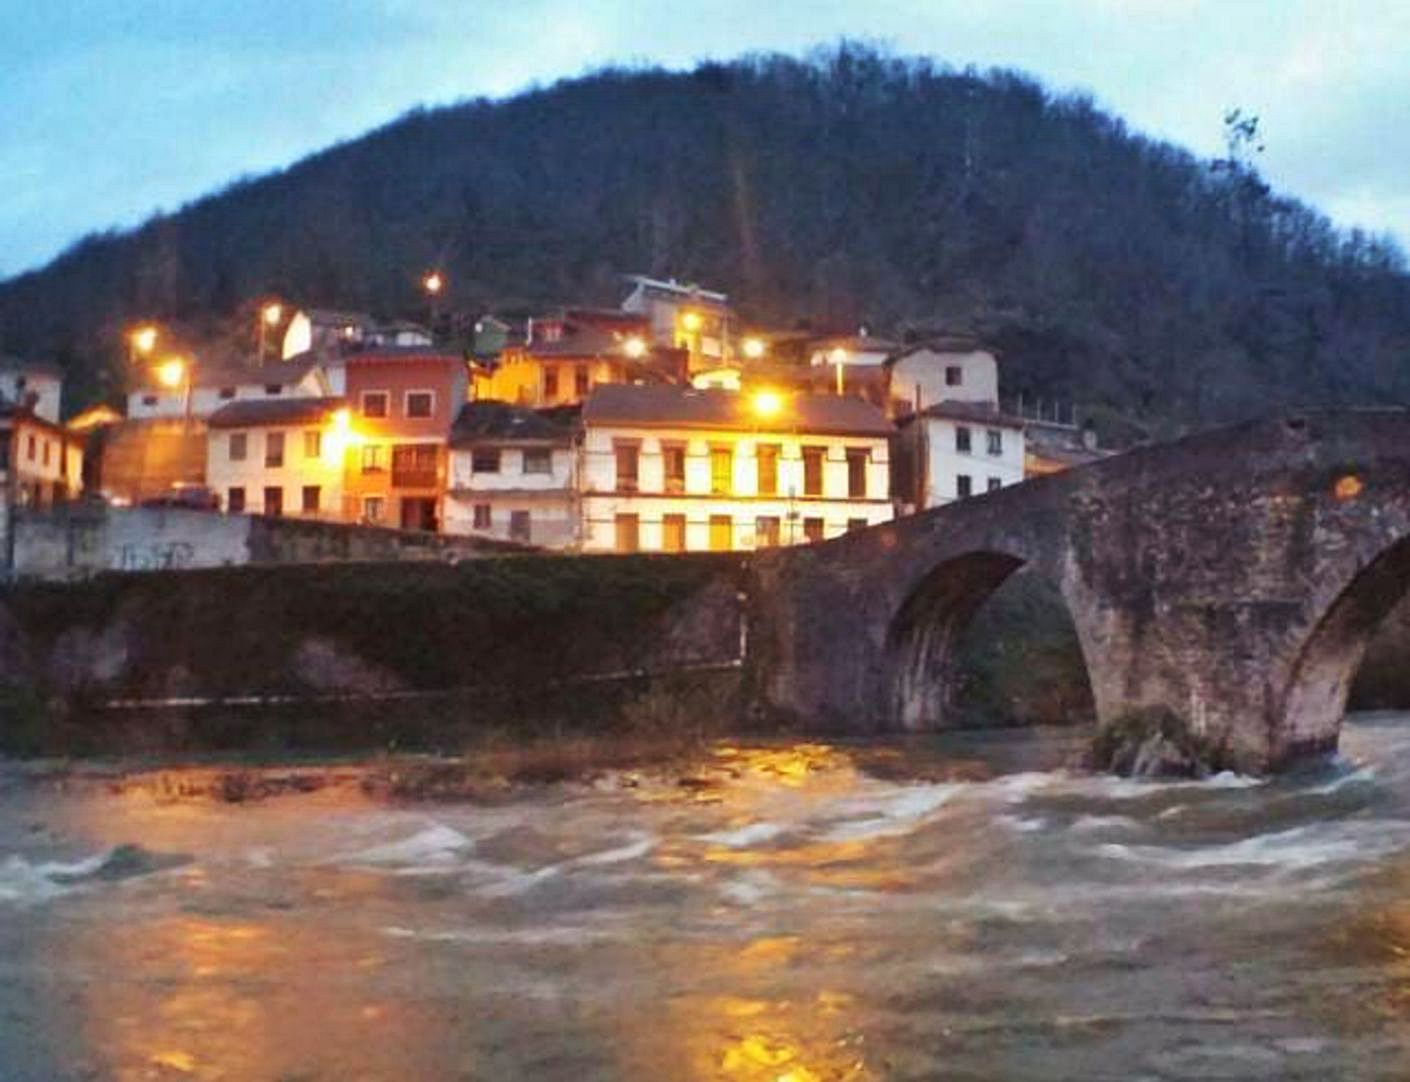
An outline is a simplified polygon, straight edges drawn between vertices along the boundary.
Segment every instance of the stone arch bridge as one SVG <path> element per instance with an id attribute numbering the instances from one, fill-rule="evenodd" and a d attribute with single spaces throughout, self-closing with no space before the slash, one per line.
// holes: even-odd
<path id="1" fill-rule="evenodd" d="M 1374 628 L 1410 587 L 1410 414 L 1402 410 L 1317 412 L 1219 429 L 945 506 L 822 545 L 769 552 L 755 559 L 749 610 L 748 687 L 760 712 L 813 725 L 857 731 L 920 729 L 944 724 L 952 647 L 971 615 L 1010 573 L 1029 564 L 1058 584 L 1071 613 L 1089 673 L 1100 728 L 1109 731 L 1128 716 L 1173 717 L 1211 765 L 1261 773 L 1334 748 L 1351 680 Z"/>

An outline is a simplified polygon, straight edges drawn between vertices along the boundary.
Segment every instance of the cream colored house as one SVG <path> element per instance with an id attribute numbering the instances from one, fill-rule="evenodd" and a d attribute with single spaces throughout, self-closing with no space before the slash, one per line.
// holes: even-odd
<path id="1" fill-rule="evenodd" d="M 896 443 L 897 467 L 896 497 L 910 510 L 918 511 L 1018 484 L 1025 480 L 1025 425 L 1023 419 L 1007 415 L 988 403 L 945 402 L 925 408 L 902 422 Z"/>
<path id="2" fill-rule="evenodd" d="M 211 414 L 208 423 L 206 483 L 218 496 L 225 512 L 340 520 L 342 516 L 342 496 L 349 426 L 344 399 L 328 397 L 234 402 Z"/>
<path id="3" fill-rule="evenodd" d="M 443 506 L 444 532 L 458 534 L 470 534 L 558 549 L 576 548 L 578 541 L 575 432 L 569 425 L 523 407 L 504 402 L 486 401 L 463 405 L 451 430 L 449 441 L 450 478 Z"/>
<path id="4" fill-rule="evenodd" d="M 160 418 L 179 419 L 184 417 L 203 419 L 234 402 L 277 400 L 295 398 L 325 397 L 334 392 L 324 365 L 308 357 L 299 360 L 242 366 L 228 362 L 203 364 L 198 358 L 189 364 L 188 381 L 175 386 L 165 386 L 158 380 L 156 367 L 141 374 L 140 383 L 127 393 L 127 417 L 133 420 Z"/>
<path id="5" fill-rule="evenodd" d="M 856 398 L 762 391 L 747 393 L 666 386 L 612 385 L 597 388 L 584 406 L 579 486 L 583 548 L 588 551 L 730 551 L 825 540 L 891 519 L 888 442 L 893 428 L 878 409 Z"/>
<path id="6" fill-rule="evenodd" d="M 952 337 L 914 346 L 891 356 L 886 362 L 890 371 L 888 395 L 890 416 L 896 417 L 914 413 L 943 402 L 982 403 L 997 407 L 999 400 L 998 364 L 995 353 L 971 339 Z"/>

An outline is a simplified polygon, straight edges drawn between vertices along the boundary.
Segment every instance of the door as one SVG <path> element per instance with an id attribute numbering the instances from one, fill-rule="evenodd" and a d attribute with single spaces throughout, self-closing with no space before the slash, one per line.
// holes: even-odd
<path id="1" fill-rule="evenodd" d="M 436 500 L 432 498 L 407 498 L 400 500 L 400 525 L 402 529 L 433 532 L 437 529 L 436 516 Z"/>

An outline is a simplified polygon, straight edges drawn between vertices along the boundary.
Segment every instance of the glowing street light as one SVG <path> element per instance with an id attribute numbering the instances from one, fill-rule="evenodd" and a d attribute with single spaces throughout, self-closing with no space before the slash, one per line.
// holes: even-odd
<path id="1" fill-rule="evenodd" d="M 439 271 L 433 270 L 426 273 L 422 280 L 422 285 L 427 294 L 433 297 L 437 296 L 443 291 L 445 284 L 444 276 Z"/>
<path id="2" fill-rule="evenodd" d="M 757 392 L 752 396 L 751 405 L 753 412 L 762 419 L 771 419 L 775 417 L 781 412 L 783 405 L 783 399 L 776 391 L 762 390 Z"/>
<path id="3" fill-rule="evenodd" d="M 629 358 L 636 359 L 640 359 L 646 352 L 646 342 L 639 336 L 633 335 L 625 339 L 622 347 L 624 352 Z"/>
<path id="4" fill-rule="evenodd" d="M 155 347 L 159 334 L 157 327 L 151 324 L 142 324 L 129 331 L 127 337 L 129 362 L 134 363 L 139 355 L 145 356 L 150 354 Z"/>
<path id="5" fill-rule="evenodd" d="M 698 312 L 692 310 L 688 310 L 681 314 L 681 324 L 684 329 L 691 332 L 695 332 L 701 329 L 702 323 L 702 318 Z"/>
<path id="6" fill-rule="evenodd" d="M 172 357 L 159 364 L 156 369 L 156 375 L 159 383 L 166 387 L 173 389 L 182 386 L 186 378 L 187 365 L 183 358 Z"/>
<path id="7" fill-rule="evenodd" d="M 767 347 L 763 339 L 756 337 L 746 337 L 742 343 L 742 352 L 747 359 L 754 360 L 760 359 L 765 355 Z"/>

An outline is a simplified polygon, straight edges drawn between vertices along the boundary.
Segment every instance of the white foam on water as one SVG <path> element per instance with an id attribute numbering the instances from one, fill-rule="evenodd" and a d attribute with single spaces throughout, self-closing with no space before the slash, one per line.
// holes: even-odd
<path id="1" fill-rule="evenodd" d="M 1367 766 L 1356 770 L 1352 770 L 1322 785 L 1307 790 L 1313 794 L 1324 795 L 1334 793 L 1347 786 L 1368 783 L 1376 780 L 1376 771 L 1371 767 Z"/>
<path id="2" fill-rule="evenodd" d="M 746 848 L 759 843 L 769 841 L 784 833 L 788 828 L 782 824 L 765 821 L 759 821 L 734 829 L 695 836 L 697 840 L 725 846 L 731 848 Z"/>
<path id="3" fill-rule="evenodd" d="M 426 930 L 419 930 L 393 925 L 382 928 L 382 933 L 392 938 L 441 943 L 461 943 L 470 945 L 571 946 L 622 938 L 623 933 L 607 929 L 572 926 L 540 927 L 520 929 L 491 928 Z"/>
<path id="4" fill-rule="evenodd" d="M 413 865 L 442 867 L 457 860 L 475 844 L 465 835 L 444 824 L 434 824 L 410 836 L 397 841 L 374 846 L 336 858 L 337 863 L 359 865 Z"/>
<path id="5" fill-rule="evenodd" d="M 1020 833 L 1030 833 L 1040 831 L 1046 828 L 1049 824 L 1047 819 L 1043 817 L 1026 818 L 1021 816 L 1011 815 L 1000 815 L 996 817 L 996 822 Z"/>
<path id="6" fill-rule="evenodd" d="M 1081 815 L 1070 824 L 1069 830 L 1075 833 L 1091 833 L 1112 830 L 1128 830 L 1138 828 L 1142 825 L 1134 818 L 1122 815 Z"/>
<path id="7" fill-rule="evenodd" d="M 1410 834 L 1403 823 L 1397 830 L 1384 822 L 1353 824 L 1319 824 L 1259 835 L 1224 844 L 1177 848 L 1148 845 L 1134 846 L 1106 842 L 1096 850 L 1109 858 L 1145 863 L 1173 870 L 1189 870 L 1215 867 L 1268 866 L 1289 870 L 1298 870 L 1327 864 L 1372 858 L 1410 845 Z"/>
<path id="8" fill-rule="evenodd" d="M 720 885 L 719 891 L 728 900 L 742 906 L 752 906 L 779 892 L 780 883 L 774 875 L 763 869 L 750 869 L 735 876 Z"/>
<path id="9" fill-rule="evenodd" d="M 107 854 L 100 855 L 75 862 L 46 862 L 32 863 L 21 856 L 11 855 L 0 862 L 0 901 L 24 904 L 43 902 L 68 892 L 71 888 L 55 878 L 78 878 L 93 874 L 102 866 Z"/>
<path id="10" fill-rule="evenodd" d="M 879 799 L 854 799 L 844 802 L 839 808 L 843 813 L 862 814 L 860 818 L 839 823 L 820 835 L 821 841 L 842 842 L 901 835 L 912 832 L 929 816 L 958 793 L 972 787 L 961 783 L 910 787 Z"/>
<path id="11" fill-rule="evenodd" d="M 568 862 L 568 866 L 598 866 L 626 862 L 644 857 L 656 847 L 658 839 L 647 835 L 639 835 L 636 840 L 621 846 L 585 855 Z"/>

